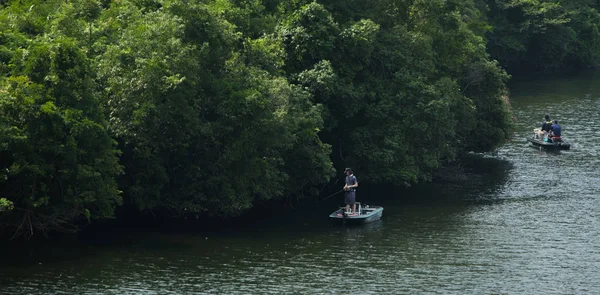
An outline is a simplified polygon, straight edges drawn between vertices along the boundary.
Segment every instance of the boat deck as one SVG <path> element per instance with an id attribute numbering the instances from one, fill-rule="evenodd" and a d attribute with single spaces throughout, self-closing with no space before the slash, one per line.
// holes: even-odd
<path id="1" fill-rule="evenodd" d="M 359 202 L 357 202 L 357 211 L 359 212 L 347 214 L 345 211 L 345 207 L 341 207 L 329 215 L 330 219 L 340 221 L 352 223 L 366 223 L 378 220 L 382 217 L 383 207 L 377 206 L 369 206 L 367 205 L 363 207 Z"/>

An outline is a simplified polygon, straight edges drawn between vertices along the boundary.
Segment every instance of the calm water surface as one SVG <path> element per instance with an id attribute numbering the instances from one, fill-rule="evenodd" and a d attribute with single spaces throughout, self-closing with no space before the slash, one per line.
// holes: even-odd
<path id="1" fill-rule="evenodd" d="M 359 192 L 358 197 L 364 202 L 385 206 L 384 217 L 381 221 L 360 227 L 335 226 L 328 223 L 326 216 L 342 199 L 332 198 L 313 211 L 299 210 L 286 216 L 274 216 L 273 220 L 217 232 L 176 233 L 150 232 L 127 235 L 118 233 L 67 243 L 46 245 L 16 259 L 3 258 L 0 262 L 0 294 L 439 294 L 600 294 L 600 154 L 596 141 L 600 120 L 600 74 L 589 73 L 575 77 L 524 82 L 511 84 L 511 96 L 518 127 L 513 140 L 494 153 L 468 158 L 463 166 L 466 177 L 393 193 Z M 563 134 L 573 145 L 571 150 L 558 153 L 543 152 L 528 146 L 525 140 L 547 112 L 562 122 Z"/>

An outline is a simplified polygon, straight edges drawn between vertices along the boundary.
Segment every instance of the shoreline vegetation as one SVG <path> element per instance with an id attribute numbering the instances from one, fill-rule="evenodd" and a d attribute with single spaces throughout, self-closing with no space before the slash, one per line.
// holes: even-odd
<path id="1" fill-rule="evenodd" d="M 454 164 L 464 153 L 492 151 L 510 138 L 514 127 L 507 87 L 511 74 L 563 72 L 589 68 L 600 63 L 600 4 L 587 1 L 494 1 L 472 0 L 339 1 L 221 0 L 193 1 L 165 0 L 67 0 L 0 1 L 0 236 L 18 240 L 58 233 L 73 233 L 90 224 L 128 214 L 134 218 L 155 215 L 175 219 L 196 216 L 212 220 L 238 219 L 262 202 L 284 204 L 319 198 L 337 187 L 344 167 L 352 167 L 360 176 L 361 184 L 403 187 L 432 180 L 441 167 Z"/>

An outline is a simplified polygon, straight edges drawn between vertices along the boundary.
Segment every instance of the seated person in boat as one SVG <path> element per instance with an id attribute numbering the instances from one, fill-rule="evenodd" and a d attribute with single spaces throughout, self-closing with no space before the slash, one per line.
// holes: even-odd
<path id="1" fill-rule="evenodd" d="M 357 179 L 353 174 L 352 168 L 346 168 L 345 171 L 346 176 L 344 189 L 345 191 L 345 195 L 346 213 L 356 213 L 356 208 L 355 197 L 356 187 L 358 187 L 358 183 Z M 350 211 L 350 205 L 352 205 L 352 211 Z"/>
<path id="2" fill-rule="evenodd" d="M 548 134 L 550 133 L 551 129 L 552 121 L 549 114 L 546 114 L 544 118 L 544 120 L 541 126 L 541 128 L 538 132 L 538 140 L 543 141 L 547 141 Z"/>
<path id="3" fill-rule="evenodd" d="M 541 129 L 542 131 L 549 132 L 551 131 L 551 126 L 553 123 L 554 122 L 550 119 L 550 115 L 548 114 L 546 114 L 544 118 L 545 119 L 542 124 Z"/>
<path id="4" fill-rule="evenodd" d="M 553 140 L 560 141 L 561 139 L 561 125 L 559 125 L 558 120 L 554 120 L 552 125 L 551 126 L 551 137 Z"/>

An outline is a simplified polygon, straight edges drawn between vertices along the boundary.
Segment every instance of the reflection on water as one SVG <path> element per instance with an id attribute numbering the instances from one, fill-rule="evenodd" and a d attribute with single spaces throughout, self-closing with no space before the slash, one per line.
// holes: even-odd
<path id="1" fill-rule="evenodd" d="M 589 75 L 582 77 L 528 82 L 510 86 L 518 127 L 513 140 L 493 154 L 467 156 L 462 166 L 447 170 L 437 183 L 396 191 L 361 188 L 358 197 L 362 202 L 386 207 L 382 220 L 365 226 L 344 227 L 330 224 L 326 217 L 342 200 L 333 198 L 315 208 L 299 208 L 294 214 L 273 216 L 273 220 L 221 232 L 172 233 L 104 234 L 93 239 L 55 244 L 34 251 L 22 261 L 12 260 L 0 264 L 0 294 L 593 294 L 600 290 L 600 205 L 597 198 L 600 194 L 600 155 L 595 146 L 596 126 L 600 119 L 600 77 Z M 526 139 L 547 112 L 562 122 L 565 137 L 573 144 L 571 151 L 548 153 L 529 147 Z"/>

